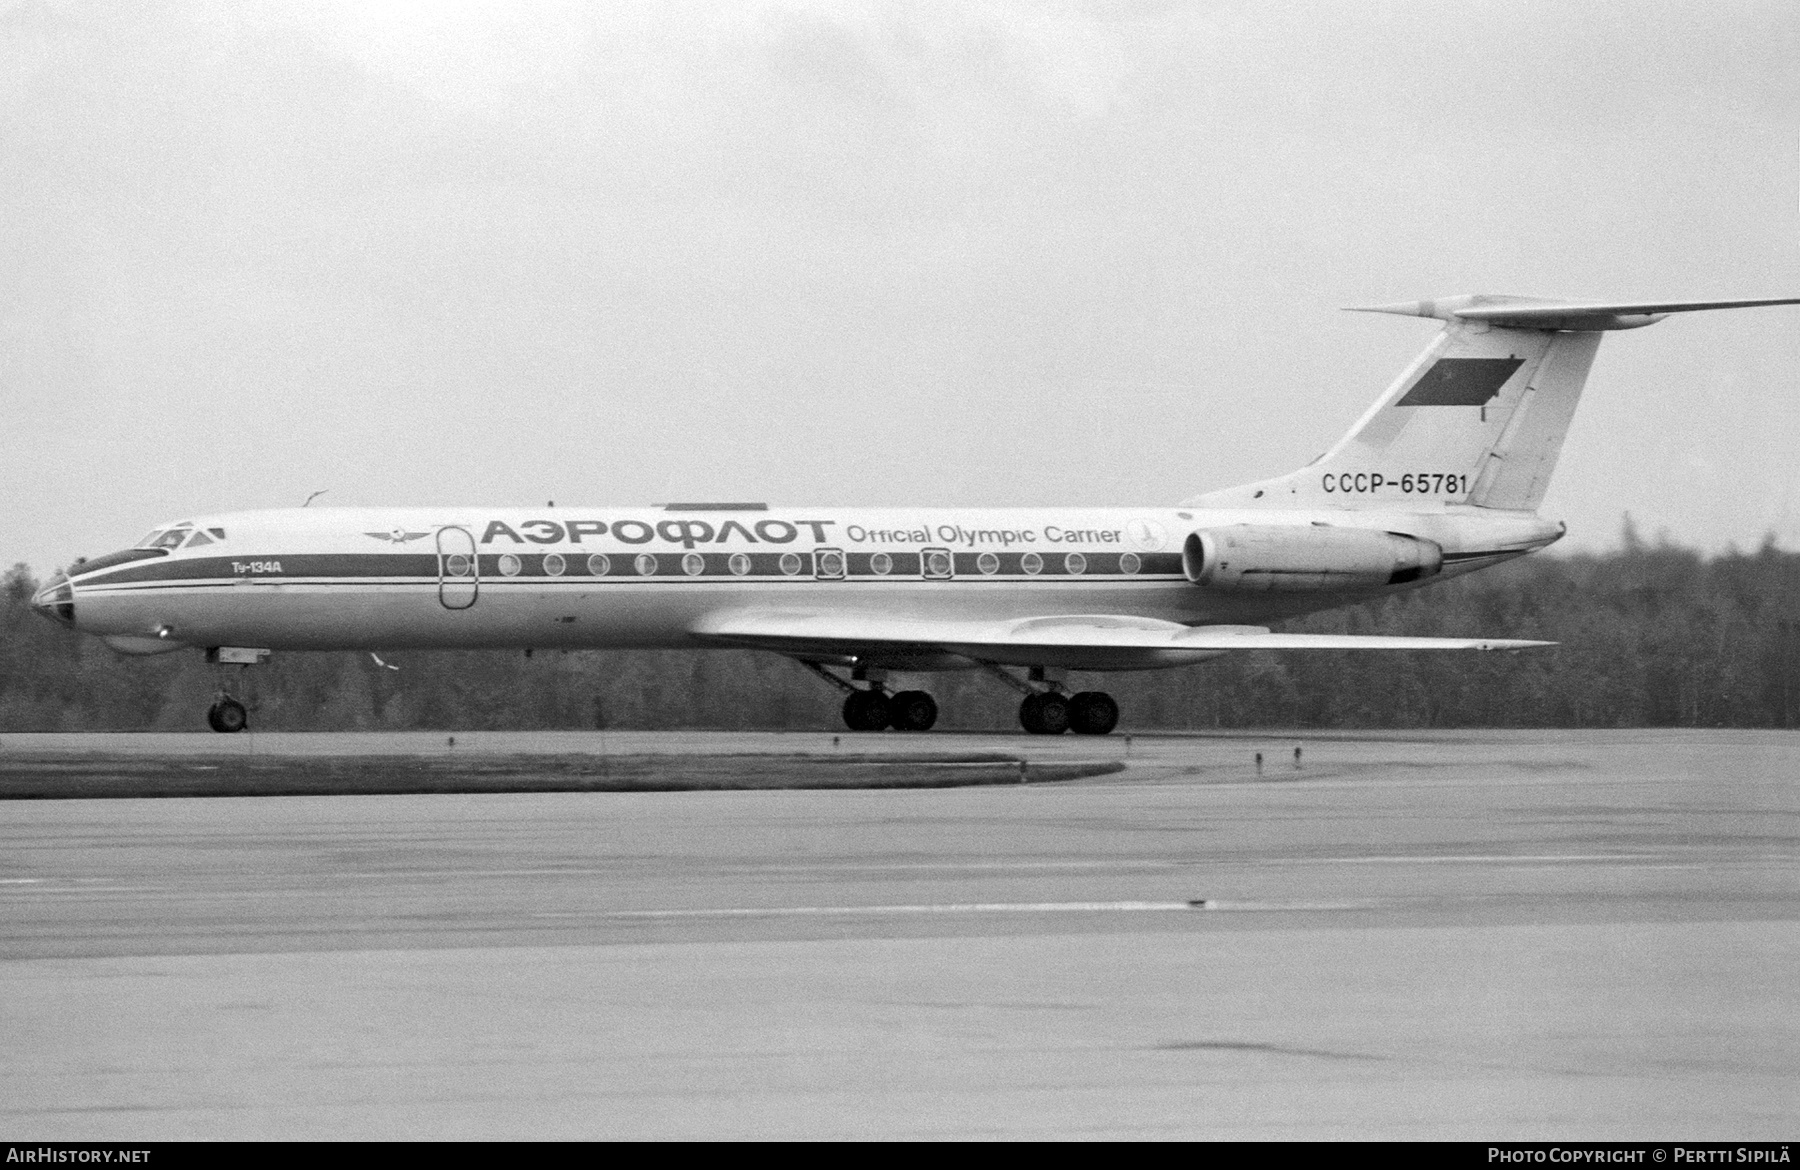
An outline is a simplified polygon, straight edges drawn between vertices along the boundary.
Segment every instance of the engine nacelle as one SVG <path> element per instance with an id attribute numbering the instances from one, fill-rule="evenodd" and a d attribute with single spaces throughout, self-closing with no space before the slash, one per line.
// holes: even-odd
<path id="1" fill-rule="evenodd" d="M 1192 583 L 1219 590 L 1250 592 L 1304 592 L 1349 589 L 1370 589 L 1422 580 L 1436 575 L 1442 568 L 1442 548 L 1434 542 L 1387 532 L 1316 525 L 1306 527 L 1238 525 L 1192 532 L 1183 545 L 1183 569 Z"/>

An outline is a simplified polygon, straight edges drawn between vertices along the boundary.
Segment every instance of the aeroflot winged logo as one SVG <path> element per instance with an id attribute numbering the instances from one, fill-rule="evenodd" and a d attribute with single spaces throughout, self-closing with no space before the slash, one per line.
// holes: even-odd
<path id="1" fill-rule="evenodd" d="M 397 528 L 384 532 L 374 531 L 363 533 L 372 538 L 396 544 L 402 544 L 428 536 L 429 532 L 423 531 L 415 532 Z"/>

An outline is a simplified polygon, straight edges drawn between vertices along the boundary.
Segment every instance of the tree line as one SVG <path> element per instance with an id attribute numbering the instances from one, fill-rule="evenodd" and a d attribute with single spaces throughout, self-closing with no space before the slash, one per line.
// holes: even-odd
<path id="1" fill-rule="evenodd" d="M 1689 549 L 1640 541 L 1628 525 L 1622 548 L 1605 554 L 1530 557 L 1433 587 L 1282 624 L 1291 631 L 1535 638 L 1560 643 L 1554 648 L 1520 653 L 1244 653 L 1173 671 L 1074 676 L 1073 686 L 1112 691 L 1123 709 L 1122 729 L 1513 727 L 1800 727 L 1800 553 L 1782 552 L 1771 540 L 1755 551 L 1707 557 Z M 801 666 L 777 655 L 726 651 L 436 652 L 383 654 L 392 671 L 362 653 L 286 653 L 243 674 L 255 728 L 267 730 L 699 728 L 839 730 L 841 696 Z M 28 602 L 38 583 L 29 566 L 16 564 L 0 584 L 0 731 L 200 730 L 223 668 L 207 666 L 196 651 L 133 659 L 32 614 Z M 918 678 L 938 699 L 945 729 L 1016 729 L 1018 695 L 981 671 Z"/>

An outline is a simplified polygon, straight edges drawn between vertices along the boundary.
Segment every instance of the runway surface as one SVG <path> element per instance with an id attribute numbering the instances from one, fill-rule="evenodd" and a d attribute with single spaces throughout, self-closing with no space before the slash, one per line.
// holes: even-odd
<path id="1" fill-rule="evenodd" d="M 1093 781 L 948 790 L 538 794 L 8 802 L 0 825 L 0 1124 L 9 1139 L 316 1137 L 1352 1137 L 1788 1139 L 1800 1105 L 1800 737 L 1790 733 L 1512 733 L 1415 735 L 1137 737 L 1131 742 L 920 736 L 921 750 L 1117 753 L 1128 769 Z M 630 751 L 831 751 L 831 736 L 650 735 Z M 156 736 L 130 750 L 183 750 L 182 737 Z"/>

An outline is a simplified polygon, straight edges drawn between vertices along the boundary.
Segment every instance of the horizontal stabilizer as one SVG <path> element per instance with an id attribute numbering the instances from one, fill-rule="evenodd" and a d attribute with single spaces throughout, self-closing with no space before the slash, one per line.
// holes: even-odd
<path id="1" fill-rule="evenodd" d="M 1352 307 L 1347 311 L 1376 312 L 1441 319 L 1471 321 L 1512 328 L 1557 331 L 1598 331 L 1636 328 L 1656 323 L 1672 313 L 1791 304 L 1800 304 L 1800 298 L 1746 299 L 1711 301 L 1623 302 L 1592 304 L 1540 298 L 1480 294 L 1371 306 Z"/>

